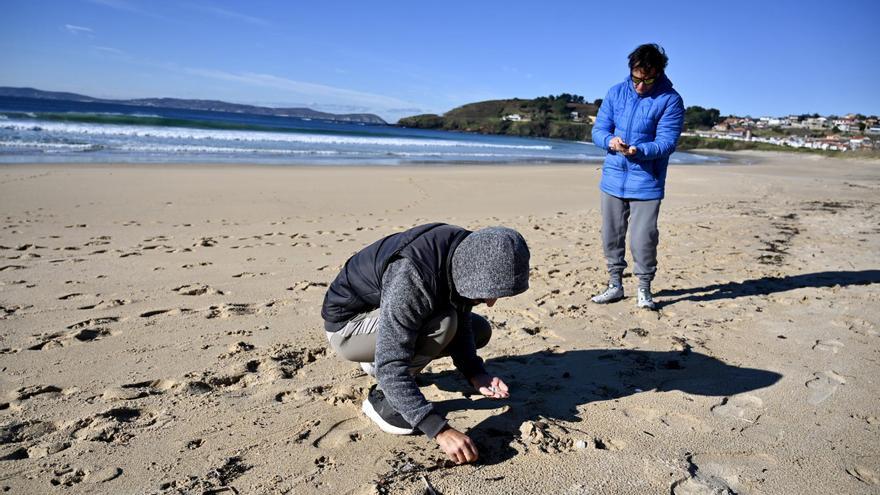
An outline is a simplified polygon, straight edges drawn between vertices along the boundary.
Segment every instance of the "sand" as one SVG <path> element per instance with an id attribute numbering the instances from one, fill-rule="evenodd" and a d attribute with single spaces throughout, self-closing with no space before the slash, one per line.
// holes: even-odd
<path id="1" fill-rule="evenodd" d="M 788 493 L 880 493 L 880 303 L 880 164 L 807 155 L 760 153 L 734 156 L 737 164 L 671 167 L 661 215 L 660 270 L 654 286 L 661 309 L 655 313 L 634 308 L 635 279 L 624 278 L 628 298 L 606 307 L 588 303 L 606 281 L 599 237 L 598 165 L 375 167 L 44 165 L 0 166 L 0 491 L 11 493 L 425 493 L 424 477 L 442 494 L 571 493 L 775 494 Z M 480 354 L 511 387 L 510 400 L 481 399 L 456 373 L 448 359 L 434 362 L 420 378 L 424 393 L 477 441 L 482 457 L 477 465 L 451 466 L 430 438 L 385 435 L 361 414 L 360 404 L 373 380 L 328 350 L 318 311 L 327 285 L 350 254 L 381 236 L 432 220 L 473 228 L 500 224 L 521 230 L 532 249 L 531 289 L 481 312 L 495 325 L 493 340 Z"/>

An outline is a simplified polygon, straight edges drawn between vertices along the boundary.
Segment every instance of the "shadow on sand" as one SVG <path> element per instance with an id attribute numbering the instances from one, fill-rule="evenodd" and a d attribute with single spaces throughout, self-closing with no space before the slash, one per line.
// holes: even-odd
<path id="1" fill-rule="evenodd" d="M 880 270 L 863 270 L 861 271 L 831 271 L 805 274 L 782 277 L 767 277 L 739 282 L 732 282 L 685 289 L 663 290 L 653 294 L 657 297 L 672 298 L 658 301 L 658 306 L 663 307 L 682 301 L 711 301 L 723 299 L 733 299 L 746 296 L 765 295 L 802 288 L 819 288 L 823 287 L 880 284 Z"/>
<path id="2" fill-rule="evenodd" d="M 577 408 L 594 401 L 610 400 L 650 390 L 665 391 L 679 390 L 688 394 L 722 397 L 767 387 L 777 382 L 782 375 L 769 371 L 732 366 L 712 357 L 693 352 L 663 351 L 615 350 L 579 350 L 561 353 L 547 351 L 521 356 L 500 357 L 486 362 L 490 372 L 503 378 L 510 388 L 512 397 L 502 400 L 460 398 L 438 402 L 434 405 L 443 413 L 480 409 L 498 409 L 509 405 L 508 411 L 490 417 L 473 428 L 469 433 L 479 445 L 482 463 L 495 464 L 512 458 L 517 452 L 511 444 L 519 434 L 520 425 L 525 421 L 554 420 L 576 423 L 582 421 Z M 472 393 L 456 371 L 422 375 L 444 390 Z"/>

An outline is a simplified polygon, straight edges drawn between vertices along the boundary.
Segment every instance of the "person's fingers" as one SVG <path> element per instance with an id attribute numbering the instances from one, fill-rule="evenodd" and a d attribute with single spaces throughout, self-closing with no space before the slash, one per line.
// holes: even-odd
<path id="1" fill-rule="evenodd" d="M 450 459 L 457 464 L 460 464 L 463 460 L 463 456 L 461 452 L 461 448 L 458 444 L 450 447 L 447 453 Z"/>
<path id="2" fill-rule="evenodd" d="M 478 453 L 476 447 L 470 439 L 468 439 L 463 446 L 463 453 L 467 462 L 475 462 L 478 458 Z"/>

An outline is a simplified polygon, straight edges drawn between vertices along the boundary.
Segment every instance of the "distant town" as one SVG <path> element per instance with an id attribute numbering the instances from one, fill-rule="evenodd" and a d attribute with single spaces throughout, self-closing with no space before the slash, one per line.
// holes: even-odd
<path id="1" fill-rule="evenodd" d="M 784 117 L 762 117 L 758 118 L 729 116 L 722 119 L 707 129 L 687 128 L 683 136 L 761 143 L 796 148 L 830 151 L 880 150 L 880 120 L 875 116 L 866 116 L 859 114 L 849 114 L 841 117 L 812 115 L 791 115 Z"/>

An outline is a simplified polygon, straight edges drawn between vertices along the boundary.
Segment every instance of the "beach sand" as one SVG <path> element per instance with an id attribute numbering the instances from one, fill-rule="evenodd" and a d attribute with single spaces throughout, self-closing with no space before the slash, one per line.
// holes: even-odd
<path id="1" fill-rule="evenodd" d="M 607 282 L 600 242 L 599 165 L 557 166 L 296 167 L 249 166 L 40 165 L 0 167 L 0 493 L 425 493 L 424 475 L 440 494 L 581 493 L 766 494 L 799 493 L 880 493 L 880 163 L 833 159 L 812 155 L 754 153 L 723 166 L 671 166 L 661 214 L 660 268 L 654 286 L 661 309 L 654 313 L 634 308 L 635 278 L 624 278 L 628 298 L 604 307 L 588 301 Z M 477 465 L 450 466 L 439 448 L 424 436 L 398 437 L 382 433 L 359 410 L 372 379 L 328 350 L 319 311 L 325 289 L 350 254 L 384 235 L 436 220 L 471 228 L 502 224 L 522 231 L 532 250 L 531 289 L 480 311 L 495 325 L 492 341 L 481 353 L 490 371 L 504 378 L 511 388 L 510 400 L 479 399 L 446 359 L 434 362 L 419 379 L 425 394 L 478 442 L 482 458 Z"/>

